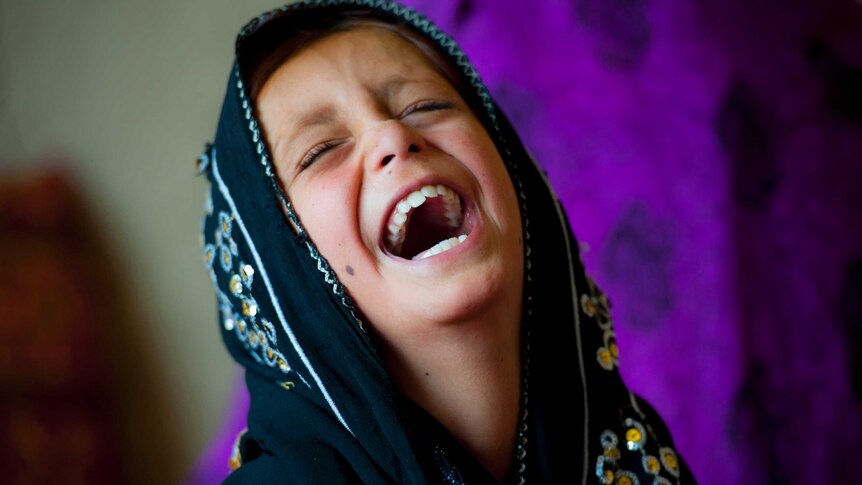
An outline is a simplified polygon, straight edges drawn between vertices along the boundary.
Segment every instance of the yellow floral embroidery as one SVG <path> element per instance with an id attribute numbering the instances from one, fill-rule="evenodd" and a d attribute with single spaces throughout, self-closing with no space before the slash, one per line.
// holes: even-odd
<path id="1" fill-rule="evenodd" d="M 603 333 L 602 338 L 604 345 L 598 348 L 596 352 L 596 359 L 601 368 L 610 371 L 614 369 L 618 364 L 619 350 L 615 339 L 615 335 L 610 314 L 610 304 L 606 296 L 601 292 L 592 279 L 588 277 L 589 293 L 582 294 L 580 300 L 581 308 L 585 314 L 596 322 Z"/>

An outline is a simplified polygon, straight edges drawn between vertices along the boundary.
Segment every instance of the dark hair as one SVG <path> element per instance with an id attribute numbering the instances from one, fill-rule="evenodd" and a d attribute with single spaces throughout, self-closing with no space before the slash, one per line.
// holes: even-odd
<path id="1" fill-rule="evenodd" d="M 438 73 L 446 79 L 468 104 L 476 115 L 481 117 L 481 104 L 460 71 L 436 45 L 401 20 L 382 15 L 377 10 L 359 9 L 336 11 L 330 14 L 292 22 L 292 26 L 263 29 L 252 35 L 257 38 L 252 46 L 243 46 L 241 54 L 241 69 L 251 100 L 255 101 L 264 84 L 275 71 L 294 54 L 314 42 L 330 35 L 361 28 L 375 28 L 395 33 L 412 44 L 427 58 Z"/>

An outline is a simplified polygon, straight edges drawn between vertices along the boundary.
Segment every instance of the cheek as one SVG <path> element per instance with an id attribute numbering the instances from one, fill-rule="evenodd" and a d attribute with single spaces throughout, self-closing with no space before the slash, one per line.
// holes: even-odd
<path id="1" fill-rule="evenodd" d="M 303 183 L 295 183 L 288 194 L 306 231 L 323 256 L 331 263 L 340 276 L 343 271 L 347 277 L 346 267 L 349 263 L 354 269 L 357 263 L 351 261 L 357 250 L 354 237 L 357 233 L 356 218 L 356 194 L 349 178 L 340 173 L 329 173 Z"/>
<path id="2" fill-rule="evenodd" d="M 456 152 L 452 154 L 463 161 L 466 167 L 476 178 L 486 199 L 489 204 L 489 208 L 503 225 L 513 226 L 520 232 L 520 216 L 515 189 L 503 161 L 494 144 L 481 127 L 471 125 L 469 129 L 465 129 L 451 135 L 449 139 L 452 147 Z"/>

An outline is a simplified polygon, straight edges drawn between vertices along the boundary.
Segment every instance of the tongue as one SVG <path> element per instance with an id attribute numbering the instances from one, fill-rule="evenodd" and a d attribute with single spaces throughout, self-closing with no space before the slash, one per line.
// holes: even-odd
<path id="1" fill-rule="evenodd" d="M 439 198 L 427 200 L 423 205 L 413 210 L 407 223 L 405 239 L 399 256 L 406 259 L 411 259 L 418 254 L 429 249 L 441 241 L 458 235 L 446 215 L 445 203 Z"/>

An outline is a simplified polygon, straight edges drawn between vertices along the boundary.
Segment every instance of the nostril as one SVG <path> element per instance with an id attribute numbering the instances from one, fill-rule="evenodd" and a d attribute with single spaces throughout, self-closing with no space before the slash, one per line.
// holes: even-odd
<path id="1" fill-rule="evenodd" d="M 419 152 L 420 150 L 418 146 L 414 144 L 410 144 L 408 148 L 408 152 L 414 152 L 412 153 Z"/>
<path id="2" fill-rule="evenodd" d="M 393 156 L 395 155 L 391 154 L 386 156 L 382 159 L 382 165 L 385 166 L 395 157 Z"/>

